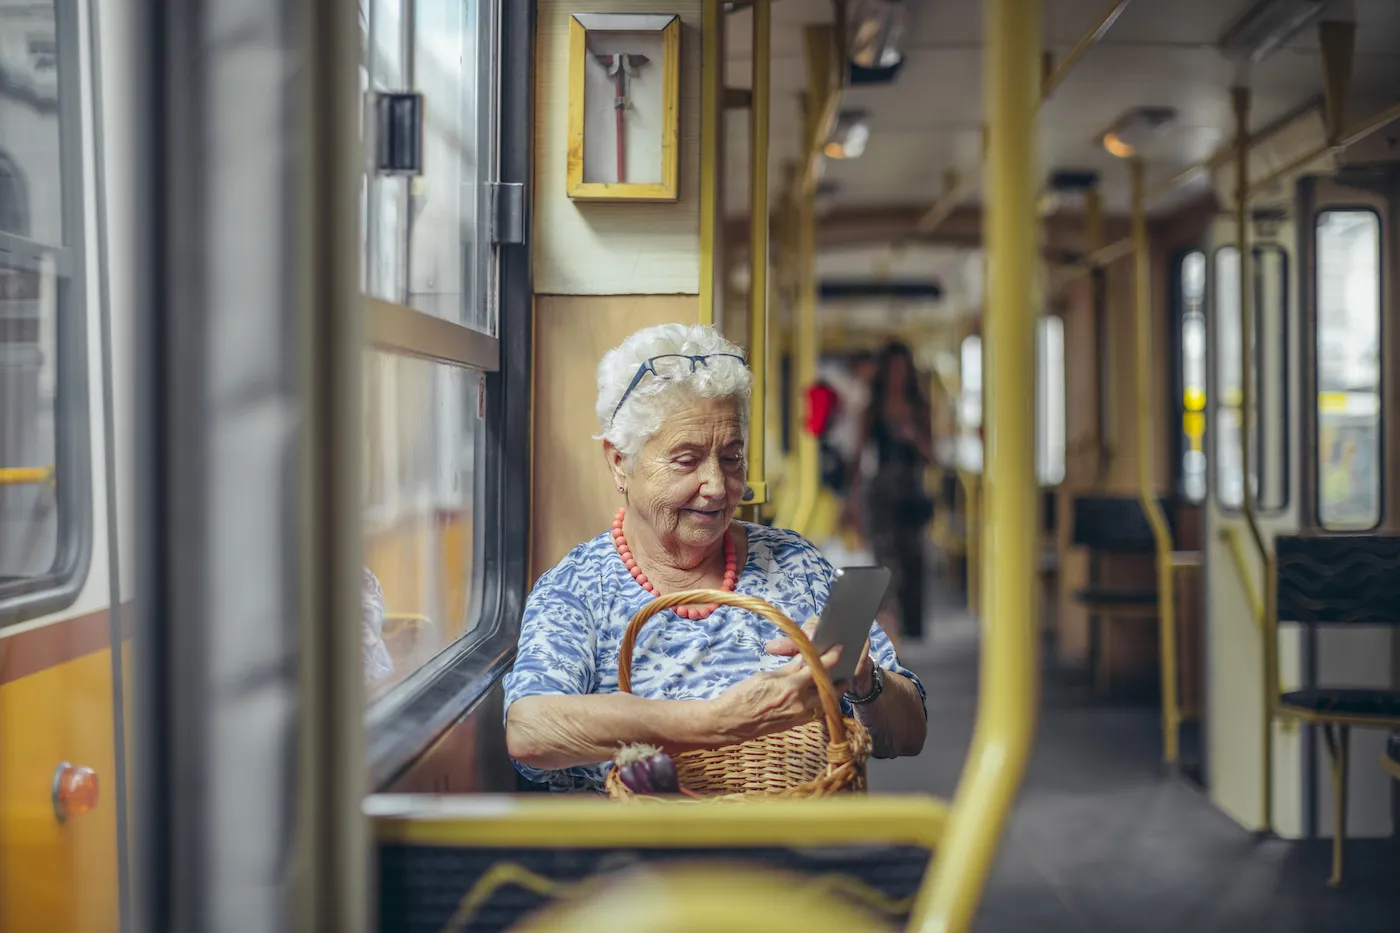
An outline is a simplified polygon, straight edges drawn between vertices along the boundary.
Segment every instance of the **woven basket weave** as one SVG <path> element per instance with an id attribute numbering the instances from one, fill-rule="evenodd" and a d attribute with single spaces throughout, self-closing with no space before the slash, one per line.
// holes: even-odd
<path id="1" fill-rule="evenodd" d="M 729 746 L 677 754 L 674 759 L 681 788 L 708 800 L 739 800 L 758 796 L 803 798 L 866 790 L 866 766 L 872 747 L 866 728 L 854 718 L 843 718 L 835 688 L 814 646 L 800 627 L 768 603 L 754 597 L 722 591 L 698 590 L 674 593 L 655 600 L 634 615 L 620 643 L 618 676 L 620 692 L 631 693 L 631 669 L 635 642 L 644 624 L 656 614 L 681 605 L 727 605 L 754 612 L 773 623 L 794 642 L 813 674 L 822 705 L 822 716 L 790 729 Z M 615 763 L 604 782 L 610 797 L 620 800 L 649 800 L 678 799 L 635 795 L 624 785 Z"/>

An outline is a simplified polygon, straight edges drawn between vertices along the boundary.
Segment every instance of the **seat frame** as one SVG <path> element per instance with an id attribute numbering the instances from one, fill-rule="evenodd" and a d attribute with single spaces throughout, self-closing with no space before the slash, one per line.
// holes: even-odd
<path id="1" fill-rule="evenodd" d="M 1343 882 L 1347 815 L 1351 728 L 1400 730 L 1400 716 L 1374 715 L 1324 711 L 1286 702 L 1279 685 L 1278 635 L 1280 623 L 1278 547 L 1283 538 L 1275 538 L 1275 558 L 1268 561 L 1266 628 L 1265 634 L 1266 728 L 1271 729 L 1274 722 L 1314 725 L 1321 728 L 1331 765 L 1334 795 L 1334 825 L 1332 866 L 1327 885 L 1338 888 Z M 1310 627 L 1332 627 L 1360 624 L 1354 619 L 1346 622 L 1324 619 L 1289 619 L 1293 623 Z M 1394 627 L 1400 626 L 1400 616 L 1386 617 L 1383 609 L 1370 625 Z M 1400 762 L 1395 762 L 1393 770 L 1387 762 L 1386 769 L 1400 779 Z M 1364 538 L 1351 539 L 1351 543 L 1390 536 L 1369 535 Z M 1318 542 L 1340 543 L 1343 538 L 1318 538 Z M 1395 693 L 1393 689 L 1377 687 L 1375 693 Z M 1358 689 L 1320 686 L 1312 689 Z M 1342 582 L 1341 587 L 1355 591 L 1355 587 Z"/>

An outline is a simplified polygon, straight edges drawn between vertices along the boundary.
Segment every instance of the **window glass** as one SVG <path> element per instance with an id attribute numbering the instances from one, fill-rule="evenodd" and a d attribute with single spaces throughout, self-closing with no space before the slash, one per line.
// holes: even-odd
<path id="1" fill-rule="evenodd" d="M 425 98 L 424 174 L 412 181 L 410 203 L 410 303 L 419 310 L 488 332 L 494 329 L 486 308 L 477 260 L 479 203 L 485 164 L 478 143 L 479 68 L 476 49 L 478 5 L 474 0 L 419 0 L 414 5 L 416 19 L 413 46 L 415 85 Z"/>
<path id="2" fill-rule="evenodd" d="M 1180 322 L 1181 456 L 1181 493 L 1188 501 L 1201 502 L 1206 496 L 1206 459 L 1204 442 L 1206 411 L 1206 335 L 1204 309 L 1205 287 L 1205 255 L 1199 251 L 1194 251 L 1183 257 L 1179 267 Z"/>
<path id="3" fill-rule="evenodd" d="M 1037 353 L 1038 383 L 1036 399 L 1036 427 L 1037 479 L 1041 486 L 1056 486 L 1063 480 L 1065 471 L 1065 385 L 1063 321 L 1057 316 L 1052 315 L 1040 318 L 1037 333 Z"/>
<path id="4" fill-rule="evenodd" d="M 1251 249 L 1251 299 L 1253 306 L 1251 383 L 1252 395 L 1250 460 L 1251 490 L 1259 510 L 1280 510 L 1287 502 L 1286 395 L 1286 351 L 1287 257 L 1280 247 L 1269 245 Z M 1240 265 L 1236 248 L 1228 245 L 1215 251 L 1214 278 L 1217 395 L 1214 408 L 1214 453 L 1219 507 L 1235 511 L 1243 507 L 1244 492 L 1241 442 L 1242 404 L 1240 315 L 1239 310 Z"/>
<path id="5" fill-rule="evenodd" d="M 963 342 L 961 348 L 961 385 L 957 409 L 959 425 L 957 459 L 959 468 L 974 473 L 980 473 L 982 468 L 982 360 L 980 335 L 969 335 Z"/>
<path id="6" fill-rule="evenodd" d="M 1380 224 L 1375 212 L 1360 210 L 1322 211 L 1316 225 L 1317 299 L 1317 454 L 1318 519 L 1324 529 L 1361 530 L 1377 526 L 1381 514 L 1380 387 Z"/>
<path id="7" fill-rule="evenodd" d="M 1242 454 L 1240 445 L 1242 390 L 1240 367 L 1240 317 L 1239 294 L 1240 266 L 1237 248 L 1228 245 L 1215 252 L 1215 309 L 1216 345 L 1215 366 L 1217 374 L 1218 396 L 1215 411 L 1215 457 L 1217 476 L 1217 499 L 1221 508 L 1232 510 L 1241 508 L 1243 501 Z"/>
<path id="8" fill-rule="evenodd" d="M 41 3 L 5 6 L 0 12 L 0 597 L 58 589 L 77 572 L 76 544 L 88 530 L 77 508 L 88 474 L 87 457 L 64 438 L 78 439 L 87 426 L 74 421 L 82 416 L 81 394 L 69 377 L 83 370 L 83 305 L 75 277 L 81 267 L 74 245 L 81 227 L 63 214 L 80 203 L 78 180 L 70 165 L 76 143 L 76 111 L 60 78 L 55 6 Z"/>
<path id="9" fill-rule="evenodd" d="M 368 293 L 391 302 L 404 303 L 407 297 L 409 179 L 401 176 L 379 175 L 373 171 L 372 160 L 374 147 L 367 138 L 363 148 L 367 158 L 365 187 L 366 201 L 366 276 Z M 364 19 L 368 25 L 366 70 L 362 77 L 371 92 L 365 103 L 367 110 L 373 106 L 373 92 L 404 92 L 409 86 L 405 54 L 406 16 L 402 0 L 361 0 L 369 7 Z M 369 120 L 363 125 L 373 127 L 373 121 Z"/>
<path id="10" fill-rule="evenodd" d="M 1288 274 L 1287 253 L 1273 244 L 1253 249 L 1254 343 L 1254 385 L 1256 390 L 1253 458 L 1251 470 L 1255 475 L 1259 509 L 1269 512 L 1283 509 L 1288 503 L 1287 392 L 1286 350 L 1287 346 L 1287 290 Z"/>
<path id="11" fill-rule="evenodd" d="M 382 619 L 373 619 L 379 605 L 366 605 L 366 675 L 373 695 L 398 682 L 464 635 L 470 634 L 479 618 L 472 608 L 479 591 L 474 563 L 476 480 L 485 427 L 479 406 L 482 373 L 377 351 L 367 351 L 364 382 L 365 546 L 367 604 L 375 602 L 375 582 L 382 593 Z M 385 653 L 372 644 L 379 626 L 390 669 L 380 663 Z"/>

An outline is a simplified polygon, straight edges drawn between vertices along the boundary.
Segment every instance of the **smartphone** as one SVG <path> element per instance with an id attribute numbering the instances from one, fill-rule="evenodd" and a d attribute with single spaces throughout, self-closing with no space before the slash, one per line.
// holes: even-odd
<path id="1" fill-rule="evenodd" d="M 865 643 L 890 583 L 891 572 L 885 567 L 850 567 L 837 569 L 826 604 L 823 608 L 812 641 L 820 655 L 838 645 L 842 647 L 841 656 L 830 672 L 834 681 L 849 680 L 853 677 Z"/>

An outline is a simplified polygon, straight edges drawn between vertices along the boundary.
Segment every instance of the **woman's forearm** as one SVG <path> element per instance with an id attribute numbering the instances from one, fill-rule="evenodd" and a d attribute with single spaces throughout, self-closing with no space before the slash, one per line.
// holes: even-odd
<path id="1" fill-rule="evenodd" d="M 927 722 L 922 699 L 914 683 L 900 674 L 885 670 L 885 685 L 882 694 L 871 703 L 855 706 L 856 716 L 867 728 L 871 734 L 874 757 L 889 758 L 917 755 L 923 748 L 927 731 Z"/>
<path id="2" fill-rule="evenodd" d="M 538 695 L 521 698 L 511 705 L 507 715 L 506 734 L 508 753 L 517 761 L 540 770 L 554 770 L 611 760 L 622 744 L 635 743 L 653 744 L 672 754 L 727 744 L 733 739 L 725 733 L 710 701 L 646 699 L 623 693 L 583 695 Z"/>

